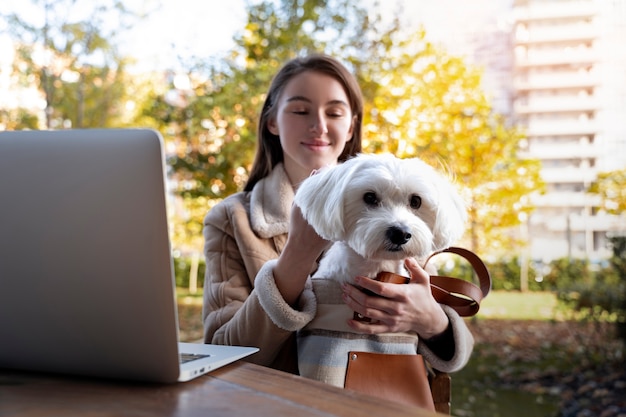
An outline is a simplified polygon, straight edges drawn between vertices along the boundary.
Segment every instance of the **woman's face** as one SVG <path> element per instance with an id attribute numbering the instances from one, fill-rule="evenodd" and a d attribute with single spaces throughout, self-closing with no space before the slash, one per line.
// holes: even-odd
<path id="1" fill-rule="evenodd" d="M 284 156 L 284 166 L 292 184 L 296 186 L 310 175 L 312 171 L 330 165 L 335 165 L 346 144 L 352 137 L 354 119 L 347 96 L 341 84 L 330 76 L 312 71 L 306 71 L 294 77 L 287 83 L 277 104 L 276 117 L 269 120 L 268 125 L 270 132 L 279 137 Z"/>

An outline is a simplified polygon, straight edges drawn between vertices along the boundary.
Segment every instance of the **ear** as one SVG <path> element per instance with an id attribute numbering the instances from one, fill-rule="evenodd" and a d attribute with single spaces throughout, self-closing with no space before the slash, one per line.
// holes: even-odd
<path id="1" fill-rule="evenodd" d="M 339 241 L 344 240 L 345 231 L 344 226 L 344 201 L 345 189 L 350 181 L 351 173 L 354 172 L 353 165 L 348 161 L 336 166 L 325 168 L 303 181 L 298 188 L 294 201 L 301 209 L 303 216 L 322 238 L 332 241 Z"/>
<path id="2" fill-rule="evenodd" d="M 267 122 L 267 127 L 270 132 L 274 135 L 279 136 L 279 133 L 278 126 L 277 126 L 275 118 L 271 117 L 273 118 L 269 118 Z"/>
<path id="3" fill-rule="evenodd" d="M 465 230 L 465 224 L 467 220 L 467 210 L 466 205 L 453 183 L 446 177 L 436 172 L 436 188 L 438 192 L 438 198 L 436 220 L 433 231 L 434 239 L 433 244 L 434 246 L 433 250 L 436 251 L 449 247 L 462 236 Z"/>

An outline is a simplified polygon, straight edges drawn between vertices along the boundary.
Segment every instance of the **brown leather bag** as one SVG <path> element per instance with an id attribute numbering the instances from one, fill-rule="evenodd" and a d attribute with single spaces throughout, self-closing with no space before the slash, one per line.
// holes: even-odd
<path id="1" fill-rule="evenodd" d="M 346 376 L 344 387 L 350 389 L 366 393 L 370 395 L 435 411 L 425 363 L 421 355 L 387 354 L 364 352 L 349 352 Z M 457 247 L 451 247 L 428 257 L 425 265 L 435 256 L 441 253 L 451 253 L 459 255 L 469 261 L 479 280 L 479 286 L 461 279 L 445 276 L 431 276 L 431 290 L 434 298 L 440 303 L 448 305 L 462 316 L 473 316 L 478 312 L 482 299 L 487 296 L 491 288 L 491 280 L 488 270 L 480 258 L 469 250 Z M 401 284 L 409 282 L 409 278 L 388 272 L 380 272 L 376 278 L 381 281 Z M 365 321 L 369 320 L 355 313 L 354 319 Z"/>
<path id="2" fill-rule="evenodd" d="M 345 388 L 361 392 L 375 397 L 382 398 L 392 401 L 416 406 L 430 410 L 434 412 L 435 408 L 428 380 L 428 376 L 425 364 L 421 355 L 387 354 L 364 352 L 349 352 L 347 372 L 346 373 Z"/>

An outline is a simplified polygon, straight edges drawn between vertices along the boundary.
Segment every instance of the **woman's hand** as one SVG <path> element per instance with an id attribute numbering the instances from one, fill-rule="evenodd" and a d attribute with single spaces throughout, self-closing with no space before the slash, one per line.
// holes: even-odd
<path id="1" fill-rule="evenodd" d="M 287 241 L 274 269 L 274 277 L 278 289 L 287 303 L 294 306 L 303 289 L 307 278 L 312 271 L 314 264 L 325 249 L 329 246 L 330 242 L 320 237 L 314 229 L 307 222 L 303 217 L 300 208 L 294 204 L 291 211 L 290 223 Z"/>
<path id="2" fill-rule="evenodd" d="M 354 285 L 347 284 L 343 286 L 343 299 L 350 308 L 363 316 L 370 318 L 371 322 L 362 322 L 355 320 L 349 320 L 349 326 L 359 332 L 371 334 L 390 332 L 414 332 L 424 339 L 429 339 L 442 333 L 447 329 L 449 321 L 443 310 L 433 297 L 431 292 L 429 275 L 418 264 L 416 260 L 410 258 L 404 262 L 412 277 L 407 285 L 380 282 L 366 277 L 356 277 Z M 359 289 L 359 287 L 379 295 L 375 296 L 368 295 Z"/>

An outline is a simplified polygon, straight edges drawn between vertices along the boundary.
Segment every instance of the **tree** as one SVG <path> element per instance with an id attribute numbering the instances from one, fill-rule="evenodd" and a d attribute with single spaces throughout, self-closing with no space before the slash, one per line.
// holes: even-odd
<path id="1" fill-rule="evenodd" d="M 37 116 L 33 114 L 26 109 L 22 108 L 18 108 L 14 109 L 0 109 L 0 130 L 8 130 L 31 129 L 37 129 L 38 125 L 38 120 Z"/>
<path id="2" fill-rule="evenodd" d="M 507 127 L 502 117 L 494 112 L 481 87 L 481 74 L 479 70 L 468 66 L 460 59 L 435 48 L 426 40 L 424 31 L 420 31 L 394 42 L 390 53 L 369 55 L 386 57 L 367 61 L 361 69 L 366 75 L 364 84 L 371 89 L 368 103 L 370 120 L 366 120 L 369 149 L 394 153 L 400 156 L 418 156 L 437 166 L 454 174 L 465 195 L 469 211 L 468 241 L 471 250 L 494 254 L 502 254 L 525 242 L 507 231 L 518 225 L 532 210 L 529 195 L 542 189 L 539 161 L 524 159 L 518 155 L 523 134 L 515 128 Z"/>
<path id="3" fill-rule="evenodd" d="M 372 12 L 343 0 L 321 0 L 311 1 L 284 0 L 263 2 L 249 6 L 247 27 L 236 38 L 237 47 L 224 61 L 197 65 L 188 75 L 201 74 L 187 92 L 184 108 L 168 105 L 163 97 L 159 102 L 159 118 L 166 124 L 176 119 L 176 155 L 170 160 L 179 184 L 178 193 L 186 199 L 205 199 L 203 214 L 212 203 L 241 188 L 246 181 L 256 144 L 256 124 L 262 102 L 272 76 L 287 59 L 314 51 L 329 53 L 338 57 L 352 68 L 362 87 L 365 99 L 364 150 L 370 152 L 391 152 L 401 156 L 418 156 L 453 173 L 464 188 L 470 211 L 469 243 L 472 249 L 485 253 L 495 254 L 507 251 L 518 242 L 510 232 L 532 208 L 528 195 L 541 189 L 538 162 L 518 158 L 517 153 L 523 134 L 507 126 L 502 118 L 494 113 L 480 86 L 480 71 L 469 67 L 459 58 L 451 56 L 427 42 L 423 29 L 403 36 L 398 19 L 384 22 L 377 8 Z"/>
<path id="4" fill-rule="evenodd" d="M 614 289 L 619 301 L 617 312 L 616 328 L 619 336 L 625 343 L 624 350 L 626 354 L 626 237 L 622 236 L 614 236 L 609 239 L 611 245 L 613 254 L 609 261 L 612 268 L 618 277 L 619 281 Z"/>
<path id="5" fill-rule="evenodd" d="M 85 7 L 86 2 L 77 0 L 31 0 L 35 14 L 22 16 L 14 13 L 5 16 L 9 24 L 9 31 L 17 42 L 14 67 L 25 85 L 31 85 L 34 79 L 45 99 L 46 128 L 111 126 L 119 124 L 123 109 L 124 87 L 129 81 L 125 74 L 126 60 L 119 56 L 113 43 L 118 30 L 123 30 L 135 16 L 124 7 L 122 3 L 114 0 L 103 0 L 95 4 L 91 2 Z M 80 16 L 67 11 L 88 10 L 88 15 Z M 104 30 L 111 27 L 107 21 L 116 21 L 115 29 Z"/>
<path id="6" fill-rule="evenodd" d="M 179 124 L 187 126 L 180 133 L 184 138 L 176 139 L 178 145 L 176 155 L 172 160 L 177 176 L 186 180 L 185 186 L 180 192 L 187 197 L 206 196 L 219 199 L 241 189 L 246 180 L 255 149 L 257 121 L 264 96 L 273 76 L 284 62 L 296 56 L 314 52 L 330 51 L 331 47 L 338 51 L 356 37 L 356 28 L 352 21 L 362 19 L 366 16 L 365 9 L 355 6 L 348 0 L 319 0 L 313 1 L 283 0 L 279 2 L 268 1 L 249 6 L 248 21 L 243 31 L 235 37 L 236 47 L 228 57 L 211 65 L 197 64 L 190 73 L 204 73 L 200 79 L 192 77 L 191 95 L 184 107 L 187 120 L 183 121 L 178 114 Z M 176 111 L 171 107 L 170 114 L 175 115 Z M 341 38 L 343 42 L 333 42 Z"/>
<path id="7" fill-rule="evenodd" d="M 309 1 L 283 0 L 279 2 L 268 1 L 248 6 L 248 23 L 235 38 L 236 47 L 228 56 L 217 59 L 202 57 L 180 66 L 190 69 L 187 74 L 172 74 L 164 91 L 156 92 L 142 107 L 142 117 L 151 118 L 174 150 L 168 162 L 172 165 L 175 191 L 182 199 L 181 211 L 185 213 L 184 220 L 175 226 L 176 239 L 186 247 L 201 247 L 201 218 L 213 204 L 228 195 L 241 189 L 246 181 L 255 150 L 257 121 L 265 94 L 274 74 L 285 61 L 298 55 L 316 51 L 323 52 L 332 46 L 337 48 L 342 44 L 348 45 L 356 35 L 356 27 L 347 23 L 366 15 L 364 9 L 353 6 L 349 0 L 325 0 Z M 176 86 L 177 75 L 188 79 L 188 85 L 182 88 Z M 320 39 L 322 32 L 328 40 Z"/>
<path id="8" fill-rule="evenodd" d="M 589 187 L 588 192 L 599 196 L 602 202 L 602 208 L 608 213 L 618 215 L 626 212 L 626 169 L 607 172 L 599 173 L 595 181 Z"/>

